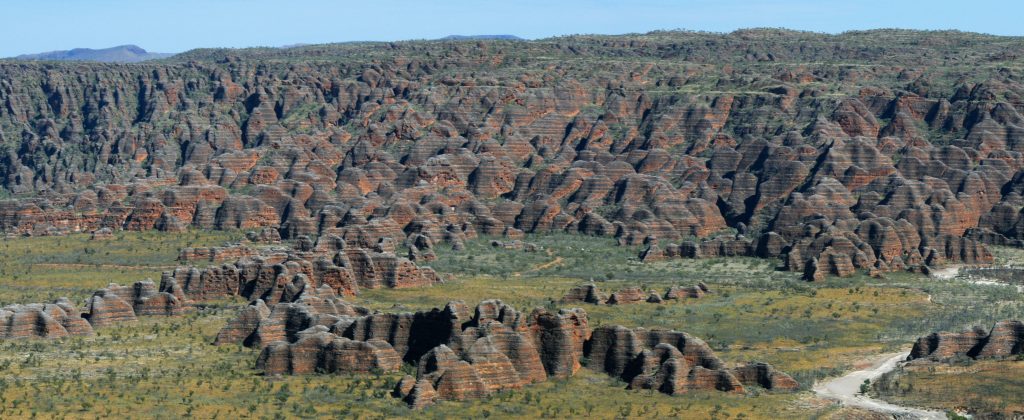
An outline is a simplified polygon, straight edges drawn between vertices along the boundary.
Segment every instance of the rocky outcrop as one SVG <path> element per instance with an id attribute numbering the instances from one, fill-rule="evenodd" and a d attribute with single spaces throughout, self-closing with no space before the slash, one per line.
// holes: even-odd
<path id="1" fill-rule="evenodd" d="M 146 280 L 135 283 L 131 286 L 122 286 L 115 284 L 111 284 L 107 287 L 96 292 L 86 302 L 86 313 L 82 315 L 93 327 L 110 325 L 121 322 L 137 320 L 137 316 L 177 316 L 191 309 L 191 303 L 185 296 L 183 292 L 174 279 L 164 278 L 159 287 L 151 280 Z"/>
<path id="2" fill-rule="evenodd" d="M 630 389 L 650 389 L 671 395 L 675 395 L 694 390 L 712 390 L 741 393 L 745 391 L 745 387 L 755 386 L 770 390 L 795 391 L 799 386 L 792 378 L 764 363 L 752 363 L 729 369 L 703 341 L 682 332 L 662 330 L 629 329 L 621 326 L 603 326 L 594 330 L 585 352 L 590 361 L 589 367 L 619 378 L 628 383 Z"/>
<path id="3" fill-rule="evenodd" d="M 568 377 L 573 375 L 581 366 L 580 360 L 582 356 L 584 344 L 591 337 L 586 312 L 579 308 L 570 310 L 564 309 L 555 314 L 543 309 L 535 309 L 529 316 L 528 328 L 541 356 L 541 360 L 548 375 L 554 377 Z"/>
<path id="4" fill-rule="evenodd" d="M 386 236 L 394 244 L 413 244 L 403 256 L 416 263 L 432 260 L 437 243 L 459 248 L 477 233 L 505 236 L 499 246 L 531 248 L 524 235 L 563 232 L 614 237 L 623 245 L 649 245 L 641 259 L 750 256 L 782 259 L 787 268 L 813 279 L 859 272 L 920 271 L 949 262 L 983 265 L 993 260 L 985 244 L 1024 245 L 1021 208 L 1024 185 L 1023 83 L 1000 65 L 977 69 L 976 62 L 999 62 L 1018 53 L 1019 45 L 1001 38 L 945 33 L 884 31 L 818 36 L 765 29 L 726 34 L 662 33 L 655 37 L 569 37 L 561 40 L 512 43 L 498 41 L 343 44 L 279 50 L 202 50 L 146 65 L 7 63 L 0 66 L 0 144 L 0 185 L 11 198 L 0 203 L 0 230 L 13 234 L 41 235 L 116 230 L 247 229 L 252 242 L 335 236 L 367 252 L 394 253 L 373 248 Z M 402 263 L 383 256 L 376 272 L 400 271 L 376 284 L 407 281 Z"/>
<path id="5" fill-rule="evenodd" d="M 664 295 L 664 300 L 673 300 L 698 299 L 703 297 L 711 291 L 706 284 L 700 281 L 697 285 L 688 287 L 680 286 L 671 286 Z"/>
<path id="6" fill-rule="evenodd" d="M 540 309 L 533 311 L 522 329 L 522 315 L 496 301 L 488 301 L 478 306 L 470 325 L 493 319 L 501 322 L 488 321 L 489 332 L 466 349 L 467 340 L 451 340 L 428 351 L 418 361 L 417 377 L 408 376 L 396 386 L 395 394 L 417 409 L 438 400 L 462 400 L 482 397 L 501 390 L 514 388 L 549 377 L 568 377 L 579 369 L 582 358 L 588 357 L 592 367 L 608 365 L 608 374 L 622 377 L 634 388 L 658 389 L 671 395 L 696 389 L 743 392 L 745 385 L 777 390 L 794 390 L 796 386 L 792 378 L 764 364 L 749 364 L 730 371 L 703 342 L 685 334 L 671 331 L 630 330 L 620 327 L 602 327 L 591 333 L 582 310 L 563 310 L 556 314 Z M 516 347 L 498 344 L 511 337 L 515 338 Z M 455 314 L 457 304 L 450 304 L 446 311 Z M 612 359 L 621 359 L 621 367 L 616 367 Z M 493 334 L 496 327 L 505 333 Z M 479 330 L 473 337 L 481 337 Z"/>
<path id="7" fill-rule="evenodd" d="M 419 358 L 417 376 L 402 379 L 394 393 L 417 409 L 438 400 L 461 400 L 481 398 L 496 392 L 517 388 L 552 377 L 569 377 L 579 369 L 583 345 L 589 335 L 586 313 L 580 309 L 564 310 L 554 313 L 538 308 L 527 316 L 498 301 L 484 301 L 476 307 L 473 315 L 460 331 L 458 326 L 453 328 L 451 336 Z M 451 303 L 443 310 L 458 319 L 465 318 L 468 312 L 461 303 Z"/>
<path id="8" fill-rule="evenodd" d="M 478 398 L 503 390 L 512 389 L 543 380 L 549 376 L 568 375 L 579 367 L 579 354 L 588 331 L 583 311 L 564 311 L 556 315 L 537 309 L 529 317 L 498 301 L 484 301 L 472 312 L 461 302 L 450 302 L 445 308 L 411 314 L 325 314 L 309 304 L 310 298 L 300 299 L 295 303 L 279 303 L 270 311 L 260 300 L 248 307 L 218 335 L 218 343 L 237 342 L 248 345 L 264 345 L 257 366 L 269 374 L 304 374 L 318 371 L 347 373 L 397 369 L 403 360 L 416 362 L 418 369 L 417 378 L 409 377 L 400 382 L 395 393 L 415 407 L 424 406 L 438 399 L 455 400 Z"/>
<path id="9" fill-rule="evenodd" d="M 987 331 L 981 327 L 977 327 L 957 333 L 947 332 L 936 332 L 920 338 L 916 341 L 908 358 L 910 360 L 950 361 L 959 358 L 984 359 L 1002 359 L 1024 354 L 1024 322 L 1016 320 L 998 321 L 992 329 Z"/>
<path id="10" fill-rule="evenodd" d="M 333 288 L 326 285 L 316 289 L 305 283 L 302 277 L 297 282 L 288 285 L 291 290 L 283 296 L 287 299 L 277 303 L 270 307 L 262 300 L 258 299 L 241 309 L 236 317 L 228 322 L 218 333 L 214 343 L 218 345 L 231 344 L 239 344 L 249 347 L 264 347 L 275 341 L 295 341 L 301 332 L 315 326 L 330 326 L 336 323 L 343 317 L 363 316 L 371 313 L 368 309 L 350 304 L 337 296 Z"/>
<path id="11" fill-rule="evenodd" d="M 755 362 L 739 366 L 731 369 L 735 377 L 746 387 L 757 386 L 768 390 L 783 391 L 794 391 L 798 389 L 800 385 L 790 376 L 773 368 L 770 364 Z"/>
<path id="12" fill-rule="evenodd" d="M 113 230 L 109 228 L 102 228 L 94 230 L 90 234 L 90 240 L 109 240 L 114 238 Z"/>
<path id="13" fill-rule="evenodd" d="M 628 287 L 617 291 L 610 296 L 607 302 L 608 304 L 612 305 L 633 304 L 647 301 L 648 293 L 642 289 L 638 287 Z"/>
<path id="14" fill-rule="evenodd" d="M 177 259 L 180 262 L 188 264 L 205 263 L 221 263 L 238 260 L 244 257 L 250 257 L 259 255 L 258 251 L 243 245 L 237 244 L 232 246 L 196 248 L 188 247 L 181 250 Z"/>
<path id="15" fill-rule="evenodd" d="M 688 287 L 678 286 L 671 286 L 663 295 L 653 291 L 645 291 L 638 287 L 628 287 L 620 290 L 606 298 L 594 283 L 590 283 L 574 287 L 560 300 L 564 303 L 581 303 L 619 305 L 623 304 L 648 303 L 662 303 L 666 301 L 675 301 L 693 298 L 700 298 L 710 292 L 706 284 L 700 281 L 697 285 Z"/>
<path id="16" fill-rule="evenodd" d="M 603 326 L 594 330 L 586 352 L 591 367 L 616 376 L 628 373 L 629 367 L 644 349 L 651 348 L 661 343 L 670 344 L 688 359 L 688 366 L 701 366 L 708 369 L 720 369 L 725 367 L 724 363 L 715 355 L 705 342 L 682 332 L 663 330 L 630 329 L 620 326 Z"/>
<path id="17" fill-rule="evenodd" d="M 687 287 L 679 286 L 672 286 L 664 295 L 651 291 L 646 291 L 637 287 L 630 287 L 617 291 L 606 298 L 594 283 L 584 284 L 571 289 L 560 299 L 564 303 L 618 304 L 647 303 L 659 303 L 684 299 L 698 299 L 711 292 L 706 284 L 701 282 L 694 286 Z"/>
<path id="18" fill-rule="evenodd" d="M 417 409 L 441 400 L 467 401 L 553 378 L 569 378 L 589 359 L 591 367 L 625 379 L 634 388 L 650 388 L 673 394 L 695 389 L 743 392 L 745 385 L 778 390 L 795 390 L 793 379 L 765 364 L 749 364 L 730 371 L 703 342 L 682 332 L 602 327 L 592 332 L 583 309 L 562 309 L 555 313 L 539 307 L 527 315 L 498 300 L 483 301 L 472 310 L 462 302 L 449 302 L 445 307 L 413 313 L 372 313 L 345 303 L 326 286 L 316 290 L 305 288 L 289 302 L 279 302 L 271 309 L 262 301 L 255 301 L 219 332 L 216 344 L 234 343 L 263 348 L 256 365 L 267 374 L 356 373 L 397 370 L 404 361 L 416 365 L 416 376 L 408 375 L 398 382 L 392 394 Z"/>
<path id="19" fill-rule="evenodd" d="M 386 246 L 382 247 L 380 243 L 390 243 L 390 239 L 384 237 L 373 250 L 350 245 L 341 237 L 331 235 L 322 237 L 314 244 L 308 237 L 293 242 L 291 247 L 271 247 L 251 248 L 245 245 L 199 249 L 187 248 L 181 252 L 179 260 L 212 262 L 238 257 L 234 262 L 205 267 L 183 266 L 163 274 L 163 278 L 175 280 L 190 299 L 201 300 L 220 297 L 239 296 L 249 299 L 261 299 L 271 305 L 294 296 L 300 291 L 295 284 L 301 275 L 301 284 L 317 289 L 326 286 L 339 295 L 356 295 L 360 289 L 422 287 L 443 282 L 442 278 L 431 268 L 418 265 L 409 259 L 398 257 Z"/>
<path id="20" fill-rule="evenodd" d="M 61 338 L 71 336 L 85 336 L 93 334 L 93 329 L 74 306 L 66 299 L 60 299 L 51 304 L 44 304 L 10 305 L 0 308 L 0 339 L 37 338 Z"/>
<path id="21" fill-rule="evenodd" d="M 92 297 L 87 300 L 86 307 L 87 313 L 82 316 L 94 327 L 106 326 L 118 323 L 132 321 L 137 319 L 131 304 L 126 301 L 125 297 L 108 287 L 94 293 Z M 111 285 L 119 288 L 123 286 Z"/>
<path id="22" fill-rule="evenodd" d="M 295 342 L 276 341 L 264 348 L 257 360 L 256 367 L 268 375 L 323 373 L 361 373 L 397 371 L 401 367 L 402 361 L 396 351 L 385 341 L 378 339 L 363 341 L 355 341 L 335 335 L 329 332 L 327 327 L 319 325 L 298 333 Z"/>
<path id="23" fill-rule="evenodd" d="M 71 336 L 92 335 L 95 327 L 109 326 L 117 323 L 135 321 L 138 316 L 174 316 L 179 315 L 191 309 L 191 302 L 187 300 L 181 288 L 171 279 L 162 281 L 159 287 L 149 279 L 135 283 L 131 286 L 122 286 L 112 283 L 105 288 L 97 291 L 85 302 L 84 311 L 79 311 L 67 298 L 61 298 L 50 304 L 15 304 L 0 308 L 0 339 L 26 338 L 30 337 L 45 338 L 59 338 Z"/>
<path id="24" fill-rule="evenodd" d="M 988 336 L 985 344 L 977 354 L 976 358 L 1004 358 L 1024 354 L 1024 322 L 1018 321 L 1003 321 L 995 324 Z"/>
<path id="25" fill-rule="evenodd" d="M 572 288 L 562 297 L 561 302 L 564 303 L 587 303 L 600 305 L 604 303 L 607 299 L 594 283 L 589 283 Z"/>
<path id="26" fill-rule="evenodd" d="M 259 337 L 255 335 L 262 322 L 270 318 L 271 311 L 262 300 L 257 300 L 240 310 L 236 317 L 229 321 L 217 334 L 214 344 L 220 345 L 225 344 L 240 344 L 248 347 L 257 346 Z"/>

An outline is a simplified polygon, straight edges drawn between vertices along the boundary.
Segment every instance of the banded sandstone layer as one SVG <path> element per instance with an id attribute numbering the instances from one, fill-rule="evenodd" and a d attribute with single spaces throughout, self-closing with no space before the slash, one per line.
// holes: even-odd
<path id="1" fill-rule="evenodd" d="M 588 367 L 625 380 L 631 389 L 650 389 L 675 396 L 693 390 L 713 390 L 743 394 L 747 385 L 771 390 L 795 391 L 800 385 L 789 376 L 764 363 L 751 363 L 728 368 L 704 341 L 678 331 L 604 326 L 591 330 L 586 312 L 578 308 L 551 312 L 540 307 L 527 314 L 497 300 L 482 301 L 473 311 L 462 301 L 449 302 L 444 308 L 412 313 L 376 313 L 344 302 L 327 289 L 328 294 L 307 287 L 293 302 L 279 302 L 270 310 L 261 299 L 249 305 L 217 335 L 217 343 L 263 347 L 256 365 L 268 375 L 290 374 L 395 372 L 401 368 L 403 360 L 415 363 L 417 374 L 404 376 L 393 393 L 414 408 L 422 408 L 440 400 L 471 400 L 553 378 L 570 378 L 589 360 Z"/>
<path id="2" fill-rule="evenodd" d="M 916 341 L 907 360 L 916 360 L 920 359 L 943 362 L 954 360 L 958 358 L 983 359 L 1005 359 L 1015 356 L 1024 355 L 1024 322 L 1017 320 L 1007 320 L 998 322 L 988 331 L 979 326 L 959 332 L 936 332 L 920 338 Z"/>
<path id="3" fill-rule="evenodd" d="M 198 50 L 161 62 L 131 65 L 0 63 L 0 170 L 4 190 L 14 198 L 0 204 L 0 228 L 12 233 L 45 234 L 90 230 L 279 227 L 282 238 L 332 234 L 362 248 L 415 235 L 456 246 L 468 235 L 563 231 L 618 237 L 622 244 L 649 243 L 644 259 L 739 255 L 781 257 L 787 268 L 817 279 L 856 271 L 924 270 L 947 262 L 986 263 L 993 259 L 983 243 L 1021 245 L 1024 198 L 1022 39 L 949 32 L 870 31 L 828 35 L 771 30 L 747 30 L 726 34 L 664 32 L 618 37 L 588 36 L 517 42 L 495 40 L 342 44 L 284 49 Z"/>
<path id="4" fill-rule="evenodd" d="M 240 318 L 243 322 L 254 315 L 253 310 L 262 307 L 263 311 L 269 313 L 265 305 L 301 303 L 336 315 L 340 313 L 352 314 L 353 309 L 336 295 L 356 295 L 360 288 L 395 288 L 428 286 L 441 282 L 441 278 L 429 267 L 421 267 L 407 259 L 395 256 L 386 245 L 388 240 L 371 250 L 347 247 L 339 237 L 330 235 L 321 237 L 314 243 L 305 236 L 294 242 L 293 247 L 256 247 L 254 243 L 236 244 L 227 247 L 184 248 L 178 259 L 183 261 L 200 260 L 212 261 L 233 256 L 237 261 L 207 267 L 183 266 L 162 273 L 159 285 L 148 278 L 125 287 L 111 282 L 106 288 L 95 291 L 84 303 L 84 311 L 80 311 L 66 298 L 60 298 L 52 304 L 14 304 L 0 308 L 0 317 L 3 321 L 0 339 L 33 337 L 58 338 L 75 335 L 93 335 L 93 327 L 103 327 L 136 320 L 138 316 L 177 316 L 194 309 L 193 305 L 209 299 L 237 296 L 254 299 L 254 305 L 243 310 Z M 269 229 L 259 233 L 250 231 L 250 238 L 274 238 L 277 230 Z M 229 335 L 238 330 L 237 322 L 225 329 Z M 255 330 L 241 336 L 248 344 L 250 335 L 257 337 Z M 263 331 L 264 340 L 271 333 Z M 285 316 L 295 316 L 290 311 Z"/>

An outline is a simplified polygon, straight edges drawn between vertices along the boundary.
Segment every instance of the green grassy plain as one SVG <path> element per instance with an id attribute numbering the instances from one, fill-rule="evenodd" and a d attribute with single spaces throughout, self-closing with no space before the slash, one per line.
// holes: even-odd
<path id="1" fill-rule="evenodd" d="M 1014 288 L 978 287 L 899 272 L 878 280 L 863 276 L 807 284 L 795 274 L 776 270 L 773 261 L 744 258 L 670 261 L 642 264 L 635 260 L 637 248 L 615 246 L 612 240 L 566 235 L 528 237 L 544 249 L 537 253 L 492 248 L 487 238 L 471 241 L 460 254 L 438 245 L 439 260 L 431 264 L 439 271 L 456 275 L 453 280 L 433 288 L 364 290 L 353 302 L 386 311 L 427 309 L 456 299 L 475 305 L 479 300 L 497 298 L 526 311 L 534 307 L 564 307 L 556 301 L 570 288 L 592 278 L 606 293 L 634 285 L 663 292 L 669 285 L 692 285 L 704 280 L 714 293 L 676 303 L 609 306 L 584 305 L 593 326 L 606 324 L 674 328 L 705 338 L 727 364 L 760 359 L 792 374 L 808 388 L 817 378 L 840 374 L 861 358 L 878 352 L 905 347 L 917 336 L 939 329 L 950 329 L 1024 314 L 1024 304 Z M 0 342 L 0 416 L 7 418 L 181 418 L 311 418 L 318 417 L 397 418 L 413 416 L 429 418 L 585 418 L 842 418 L 850 413 L 805 391 L 791 394 L 774 394 L 755 389 L 747 397 L 704 392 L 673 397 L 645 391 L 626 391 L 624 383 L 585 369 L 571 380 L 546 382 L 479 401 L 442 403 L 415 414 L 388 394 L 403 373 L 359 376 L 336 375 L 266 378 L 253 368 L 257 351 L 236 346 L 211 346 L 215 335 L 243 301 L 215 302 L 183 318 L 144 318 L 135 323 L 98 329 L 96 336 L 51 341 L 27 340 Z M 98 243 L 81 237 L 9 239 L 0 249 L 0 294 L 6 303 L 23 298 L 33 301 L 70 292 L 91 290 L 112 281 L 128 282 L 157 275 L 177 257 L 177 246 L 215 244 L 236 238 L 238 233 L 191 234 L 121 233 L 117 241 Z M 84 256 L 83 271 L 61 271 L 44 264 L 73 264 L 86 247 L 99 249 Z"/>
<path id="2" fill-rule="evenodd" d="M 0 239 L 0 304 L 52 301 L 59 297 L 67 297 L 76 302 L 90 296 L 92 292 L 111 283 L 130 284 L 149 277 L 159 282 L 161 272 L 174 268 L 181 248 L 190 247 L 219 246 L 227 242 L 236 242 L 244 237 L 241 231 L 194 231 L 172 234 L 153 232 L 116 232 L 111 240 L 91 240 L 89 234 L 79 234 L 60 237 L 21 237 Z"/>
<path id="3" fill-rule="evenodd" d="M 1024 360 L 996 361 L 976 361 L 964 360 L 954 364 L 932 363 L 911 364 L 882 378 L 872 389 L 873 394 L 893 403 L 915 406 L 927 406 L 949 410 L 969 409 L 976 415 L 982 415 L 986 418 L 1013 418 L 1024 413 L 1024 399 L 1019 398 L 1024 387 Z"/>

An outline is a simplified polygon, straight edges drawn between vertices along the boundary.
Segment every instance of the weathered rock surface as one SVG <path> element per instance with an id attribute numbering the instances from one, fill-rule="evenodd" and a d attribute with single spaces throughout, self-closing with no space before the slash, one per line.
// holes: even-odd
<path id="1" fill-rule="evenodd" d="M 306 288 L 286 302 L 278 302 L 272 309 L 259 299 L 244 309 L 218 333 L 217 344 L 234 343 L 263 348 L 256 365 L 267 374 L 350 373 L 397 370 L 403 361 L 416 364 L 417 375 L 403 377 L 392 394 L 418 409 L 439 401 L 475 399 L 552 378 L 568 378 L 579 370 L 585 357 L 591 359 L 591 367 L 625 379 L 633 388 L 650 388 L 673 394 L 695 389 L 743 392 L 745 386 L 760 386 L 768 389 L 791 390 L 796 387 L 791 378 L 765 364 L 749 364 L 730 371 L 703 342 L 682 332 L 602 327 L 592 333 L 583 309 L 563 309 L 555 313 L 539 307 L 527 315 L 498 300 L 483 301 L 472 310 L 462 302 L 449 302 L 445 307 L 413 313 L 372 313 L 343 302 L 329 287 Z"/>
<path id="2" fill-rule="evenodd" d="M 84 311 L 81 311 L 66 298 L 61 298 L 50 304 L 15 304 L 0 308 L 0 339 L 25 338 L 29 337 L 46 338 L 60 338 L 69 336 L 92 335 L 94 327 L 106 326 L 122 322 L 135 321 L 138 316 L 174 316 L 179 315 L 191 309 L 191 303 L 173 279 L 164 279 L 159 286 L 149 279 L 135 283 L 131 286 L 110 285 L 97 291 L 85 302 Z"/>
<path id="3" fill-rule="evenodd" d="M 947 361 L 959 358 L 986 359 L 1001 359 L 1024 354 L 1024 322 L 1017 320 L 998 321 L 991 330 L 987 331 L 981 327 L 977 327 L 957 333 L 949 332 L 936 332 L 920 338 L 914 345 L 908 360 L 916 360 L 921 359 L 935 361 Z"/>
<path id="4" fill-rule="evenodd" d="M 335 294 L 334 289 L 326 285 L 316 289 L 306 284 L 301 277 L 296 282 L 288 285 L 294 292 L 283 295 L 287 298 L 270 307 L 259 298 L 240 310 L 238 315 L 227 323 L 218 333 L 214 344 L 240 344 L 250 347 L 263 347 L 277 341 L 295 341 L 301 332 L 315 326 L 331 326 L 343 317 L 364 316 L 371 312 L 367 309 L 350 304 Z"/>
<path id="5" fill-rule="evenodd" d="M 599 305 L 605 303 L 607 299 L 595 284 L 590 283 L 574 287 L 562 297 L 561 302 L 566 303 L 587 303 Z"/>
<path id="6" fill-rule="evenodd" d="M 701 282 L 696 285 L 687 287 L 681 286 L 672 286 L 665 292 L 664 299 L 667 300 L 698 299 L 703 297 L 708 293 L 710 293 L 708 286 L 702 282 Z"/>
<path id="7" fill-rule="evenodd" d="M 205 263 L 209 262 L 216 263 L 220 263 L 237 260 L 244 257 L 250 257 L 258 255 L 258 251 L 243 245 L 233 245 L 231 246 L 217 247 L 195 248 L 188 247 L 181 250 L 177 260 L 183 263 Z"/>
<path id="8" fill-rule="evenodd" d="M 632 304 L 645 302 L 649 293 L 638 287 L 629 287 L 620 290 L 612 294 L 606 302 L 611 305 Z"/>
<path id="9" fill-rule="evenodd" d="M 562 309 L 556 314 L 543 309 L 535 309 L 529 316 L 528 328 L 541 356 L 541 360 L 548 375 L 554 377 L 571 377 L 581 366 L 581 360 L 585 343 L 590 337 L 590 332 L 586 311 L 578 309 Z"/>
<path id="10" fill-rule="evenodd" d="M 857 272 L 920 271 L 949 262 L 984 265 L 993 260 L 985 244 L 1024 245 L 1021 208 L 1024 191 L 1024 83 L 1003 62 L 1024 52 L 1020 42 L 971 34 L 879 31 L 837 35 L 812 35 L 772 30 L 749 30 L 726 34 L 674 33 L 628 37 L 568 37 L 557 42 L 411 42 L 317 46 L 277 50 L 201 50 L 161 63 L 131 65 L 26 63 L 0 63 L 0 187 L 16 198 L 0 201 L 0 230 L 14 234 L 42 235 L 113 230 L 252 229 L 252 242 L 334 236 L 372 256 L 347 255 L 358 275 L 378 286 L 418 283 L 409 264 L 433 259 L 432 244 L 448 243 L 457 248 L 477 233 L 506 236 L 500 246 L 531 248 L 522 235 L 557 231 L 616 237 L 621 244 L 648 244 L 643 260 L 743 255 L 782 259 L 786 267 L 814 279 Z M 377 246 L 382 238 L 413 245 L 406 261 Z"/>
<path id="11" fill-rule="evenodd" d="M 44 304 L 10 305 L 0 308 L 0 339 L 35 338 L 59 338 L 71 336 L 93 335 L 93 329 L 72 304 L 65 299 L 61 299 L 51 304 Z"/>
<path id="12" fill-rule="evenodd" d="M 250 299 L 261 299 L 271 305 L 295 297 L 306 287 L 317 289 L 327 286 L 339 295 L 356 295 L 360 289 L 419 287 L 428 286 L 442 282 L 442 278 L 430 267 L 422 267 L 408 259 L 396 256 L 387 244 L 391 237 L 380 237 L 374 250 L 359 247 L 336 235 L 321 236 L 315 244 L 307 236 L 293 242 L 293 247 L 252 248 L 244 245 L 196 249 L 186 247 L 178 258 L 183 261 L 210 262 L 232 259 L 233 262 L 201 268 L 194 266 L 183 266 L 163 274 L 163 278 L 180 284 L 185 295 L 196 300 L 230 296 L 240 296 Z"/>
<path id="13" fill-rule="evenodd" d="M 401 366 L 402 362 L 397 352 L 385 341 L 378 339 L 363 341 L 355 341 L 329 333 L 327 327 L 318 325 L 297 334 L 297 340 L 291 344 L 285 341 L 275 341 L 263 349 L 255 365 L 269 375 L 323 373 L 361 373 L 397 371 Z"/>
<path id="14" fill-rule="evenodd" d="M 759 386 L 767 389 L 790 390 L 797 388 L 791 378 L 765 364 L 752 364 L 730 369 L 701 341 L 684 333 L 672 331 L 600 327 L 591 334 L 583 310 L 563 310 L 556 314 L 539 308 L 527 316 L 498 301 L 484 301 L 472 312 L 461 302 L 452 302 L 444 308 L 412 314 L 374 314 L 359 316 L 327 317 L 336 322 L 328 327 L 308 306 L 300 309 L 289 303 L 279 303 L 273 311 L 290 316 L 272 321 L 274 328 L 264 329 L 261 323 L 274 318 L 274 314 L 259 300 L 246 309 L 220 333 L 217 342 L 242 342 L 247 345 L 259 345 L 260 341 L 245 337 L 246 333 L 262 335 L 265 346 L 259 364 L 268 374 L 307 373 L 323 368 L 323 353 L 329 344 L 343 338 L 350 342 L 383 342 L 398 358 L 413 361 L 418 365 L 418 376 L 406 378 L 396 387 L 395 394 L 414 407 L 421 407 L 439 399 L 456 400 L 478 398 L 503 390 L 516 388 L 551 377 L 569 377 L 581 367 L 580 360 L 587 356 L 595 368 L 622 378 L 636 388 L 649 388 L 672 394 L 701 389 L 743 392 L 745 386 Z M 375 349 L 365 360 L 381 359 Z M 337 367 L 326 371 L 350 371 Z"/>
<path id="15" fill-rule="evenodd" d="M 766 363 L 750 363 L 731 369 L 736 378 L 745 386 L 758 386 L 762 388 L 770 390 L 789 391 L 794 391 L 799 388 L 799 384 L 793 378 L 786 374 L 775 369 L 770 365 Z"/>
<path id="16" fill-rule="evenodd" d="M 163 278 L 159 287 L 151 280 L 138 281 L 131 286 L 122 286 L 115 284 L 110 284 L 107 288 L 97 291 L 86 301 L 86 313 L 82 315 L 93 327 L 110 325 L 116 323 L 136 320 L 138 316 L 177 316 L 189 310 L 191 304 L 173 278 Z"/>
<path id="17" fill-rule="evenodd" d="M 755 386 L 771 390 L 788 391 L 796 390 L 799 386 L 792 378 L 764 363 L 752 363 L 729 369 L 703 341 L 682 332 L 662 330 L 629 329 L 621 326 L 603 326 L 594 330 L 585 352 L 590 361 L 590 367 L 621 379 L 629 384 L 630 389 L 651 389 L 671 395 L 676 395 L 692 390 L 713 390 L 742 393 L 746 387 Z"/>

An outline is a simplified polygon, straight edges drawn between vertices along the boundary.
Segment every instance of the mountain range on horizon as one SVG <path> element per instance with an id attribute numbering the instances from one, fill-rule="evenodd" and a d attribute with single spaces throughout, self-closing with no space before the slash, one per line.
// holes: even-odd
<path id="1" fill-rule="evenodd" d="M 171 57 L 178 53 L 168 53 L 150 52 L 134 44 L 127 44 L 102 49 L 78 48 L 67 50 L 58 50 L 32 54 L 24 54 L 8 58 L 16 60 L 29 61 L 84 61 L 118 63 L 132 63 Z M 438 39 L 441 40 L 455 40 L 459 41 L 472 40 L 514 40 L 518 41 L 526 39 L 514 35 L 506 34 L 496 35 L 449 35 Z M 298 43 L 279 47 L 283 49 L 312 45 L 307 43 Z"/>
<path id="2" fill-rule="evenodd" d="M 12 58 L 17 60 L 34 61 L 93 61 L 97 62 L 130 63 L 170 57 L 173 53 L 165 53 L 149 52 L 138 46 L 130 44 L 101 49 L 77 48 L 69 50 L 62 50 L 31 54 L 18 55 Z"/>

